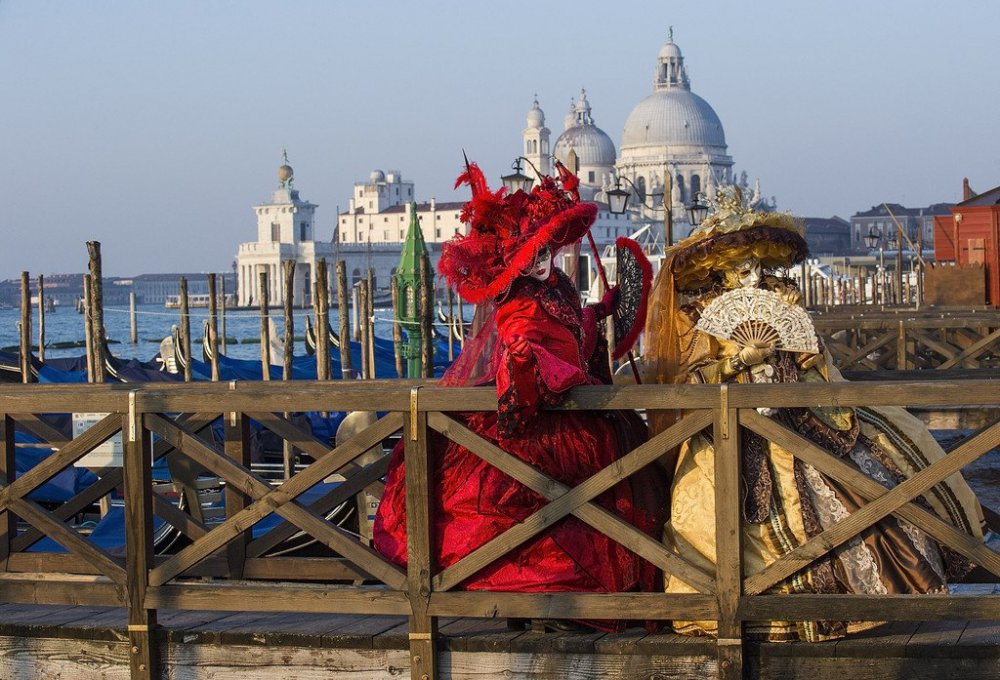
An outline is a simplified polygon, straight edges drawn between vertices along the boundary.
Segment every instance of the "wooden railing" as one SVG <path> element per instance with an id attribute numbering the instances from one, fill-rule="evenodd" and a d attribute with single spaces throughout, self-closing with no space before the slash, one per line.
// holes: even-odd
<path id="1" fill-rule="evenodd" d="M 1000 313 L 993 311 L 966 313 L 943 312 L 936 310 L 886 310 L 846 313 L 834 309 L 814 316 L 815 327 L 838 367 L 848 372 L 933 369 L 946 371 L 1000 369 Z"/>
<path id="2" fill-rule="evenodd" d="M 1000 578 L 1000 555 L 914 502 L 928 489 L 1000 444 L 1000 421 L 967 438 L 945 458 L 889 490 L 755 409 L 761 406 L 979 405 L 998 402 L 996 386 L 988 381 L 790 385 L 586 387 L 574 390 L 564 409 L 685 409 L 683 419 L 572 489 L 480 438 L 454 418 L 455 413 L 496 409 L 493 389 L 440 388 L 429 384 L 372 381 L 355 383 L 209 384 L 159 386 L 14 386 L 4 389 L 0 409 L 0 602 L 126 606 L 133 678 L 159 678 L 155 630 L 157 609 L 318 612 L 409 616 L 411 678 L 437 678 L 438 617 L 611 618 L 713 620 L 719 621 L 718 665 L 720 678 L 742 677 L 745 621 L 756 620 L 903 620 L 1000 618 L 1000 596 L 871 596 L 769 594 L 770 588 L 890 514 L 903 518 Z M 746 573 L 741 554 L 739 440 L 742 427 L 760 434 L 868 500 L 864 507 L 757 573 Z M 462 592 L 461 581 L 570 514 L 693 586 L 695 594 Z M 708 574 L 593 501 L 597 496 L 704 428 L 711 428 L 715 446 L 717 570 Z M 443 571 L 433 561 L 429 433 L 434 431 L 460 444 L 551 501 L 538 512 Z M 401 430 L 406 453 L 407 524 L 410 560 L 406 570 L 389 562 L 356 535 L 325 520 L 325 511 L 380 482 L 387 465 L 385 457 L 363 466 L 354 461 Z M 204 469 L 225 480 L 226 520 L 212 528 L 159 494 L 151 479 L 151 462 L 166 455 L 179 468 Z M 27 497 L 32 490 L 119 432 L 124 440 L 124 466 L 98 470 L 98 481 L 59 507 L 45 507 Z M 248 428 L 251 418 L 316 460 L 277 487 L 255 474 L 249 463 Z M 117 488 L 124 495 L 126 520 L 125 557 L 90 542 L 66 522 Z M 383 417 L 334 449 L 278 414 L 289 412 L 375 410 Z M 59 449 L 35 468 L 14 480 L 15 427 L 33 431 Z M 111 414 L 70 442 L 37 415 L 84 410 Z M 298 530 L 331 548 L 336 557 L 267 557 L 268 550 Z M 153 514 L 182 532 L 191 542 L 173 554 L 153 553 Z M 346 480 L 308 507 L 299 496 L 338 470 Z M 251 525 L 274 511 L 285 523 L 254 539 Z M 66 554 L 24 552 L 43 535 L 67 548 Z M 206 429 L 220 414 L 225 422 L 224 442 L 214 444 Z"/>

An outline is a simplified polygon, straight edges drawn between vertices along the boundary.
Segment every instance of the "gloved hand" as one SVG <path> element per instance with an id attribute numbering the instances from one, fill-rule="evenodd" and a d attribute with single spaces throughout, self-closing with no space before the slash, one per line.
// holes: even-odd
<path id="1" fill-rule="evenodd" d="M 605 292 L 596 310 L 598 318 L 602 319 L 612 314 L 615 308 L 619 293 L 617 284 Z"/>
<path id="2" fill-rule="evenodd" d="M 762 363 L 774 353 L 775 347 L 773 343 L 756 342 L 742 348 L 736 356 L 739 362 L 745 366 L 753 366 Z"/>
<path id="3" fill-rule="evenodd" d="M 517 358 L 526 359 L 531 356 L 531 348 L 529 342 L 525 337 L 519 335 L 513 337 L 507 347 L 507 352 Z"/>

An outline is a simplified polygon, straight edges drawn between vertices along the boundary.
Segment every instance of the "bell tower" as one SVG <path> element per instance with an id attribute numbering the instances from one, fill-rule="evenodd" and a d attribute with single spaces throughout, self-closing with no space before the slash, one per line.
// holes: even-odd
<path id="1" fill-rule="evenodd" d="M 550 131 L 545 125 L 545 116 L 539 105 L 536 93 L 533 105 L 527 115 L 527 126 L 523 131 L 522 155 L 534 165 L 543 176 L 551 173 L 550 156 Z M 533 174 L 533 170 L 529 167 L 524 171 L 529 175 Z M 537 183 L 541 178 L 535 178 Z"/>

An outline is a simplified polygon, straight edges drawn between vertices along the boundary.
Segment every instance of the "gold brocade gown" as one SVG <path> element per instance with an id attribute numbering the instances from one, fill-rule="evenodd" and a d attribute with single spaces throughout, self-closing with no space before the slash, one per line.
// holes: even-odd
<path id="1" fill-rule="evenodd" d="M 777 445 L 744 429 L 741 433 L 743 554 L 745 576 L 755 573 L 865 504 L 864 499 Z M 928 593 L 945 591 L 948 580 L 964 575 L 972 565 L 964 557 L 952 552 L 909 523 L 890 515 L 777 586 L 770 592 L 879 594 Z M 920 421 L 898 406 L 861 408 L 781 409 L 770 415 L 883 485 L 890 488 L 944 456 L 944 452 Z M 710 574 L 716 571 L 714 453 L 710 432 L 702 432 L 683 444 L 676 462 L 671 499 L 671 518 L 665 530 L 665 541 L 678 554 Z M 680 343 L 681 376 L 693 383 L 720 383 L 719 361 L 737 353 L 739 346 L 695 330 L 698 315 L 712 293 L 680 309 L 676 326 Z M 963 532 L 982 538 L 981 511 L 976 497 L 958 472 L 924 494 L 918 501 Z M 875 622 L 814 621 L 747 622 L 748 634 L 774 641 L 831 639 L 879 625 Z M 786 382 L 843 380 L 836 369 L 822 361 L 807 369 L 800 368 L 793 353 L 778 352 L 772 360 L 774 380 Z M 674 629 L 683 634 L 717 634 L 716 621 L 673 621 Z M 697 591 L 673 575 L 665 583 L 666 592 L 692 593 Z M 752 379 L 746 370 L 731 380 L 746 382 Z"/>

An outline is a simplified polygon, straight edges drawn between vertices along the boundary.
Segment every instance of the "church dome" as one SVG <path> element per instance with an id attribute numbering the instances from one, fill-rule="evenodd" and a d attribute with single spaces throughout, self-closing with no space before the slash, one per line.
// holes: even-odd
<path id="1" fill-rule="evenodd" d="M 536 94 L 532 109 L 530 109 L 527 115 L 527 128 L 541 128 L 545 126 L 545 118 L 544 113 L 541 109 Z"/>
<path id="2" fill-rule="evenodd" d="M 702 98 L 686 89 L 672 88 L 658 91 L 648 96 L 633 109 L 625 123 L 622 139 L 622 149 L 640 146 L 665 146 L 684 145 L 726 147 L 725 136 L 720 119 L 710 105 Z"/>
<path id="3" fill-rule="evenodd" d="M 667 42 L 659 51 L 656 75 L 654 79 L 654 92 L 643 100 L 632 110 L 625 123 L 621 145 L 623 151 L 640 147 L 694 146 L 726 148 L 725 136 L 720 119 L 708 103 L 690 90 L 690 83 L 680 48 L 673 41 L 672 27 Z"/>
<path id="4" fill-rule="evenodd" d="M 369 178 L 369 183 L 380 183 L 386 181 L 386 177 L 384 172 L 378 169 L 375 169 L 370 173 Z"/>
<path id="5" fill-rule="evenodd" d="M 580 99 L 573 103 L 567 119 L 568 124 L 572 115 L 572 122 L 556 141 L 553 154 L 564 163 L 570 150 L 574 150 L 581 166 L 611 166 L 615 164 L 617 155 L 614 143 L 606 133 L 594 124 L 589 103 L 586 97 L 586 92 L 582 90 Z"/>

